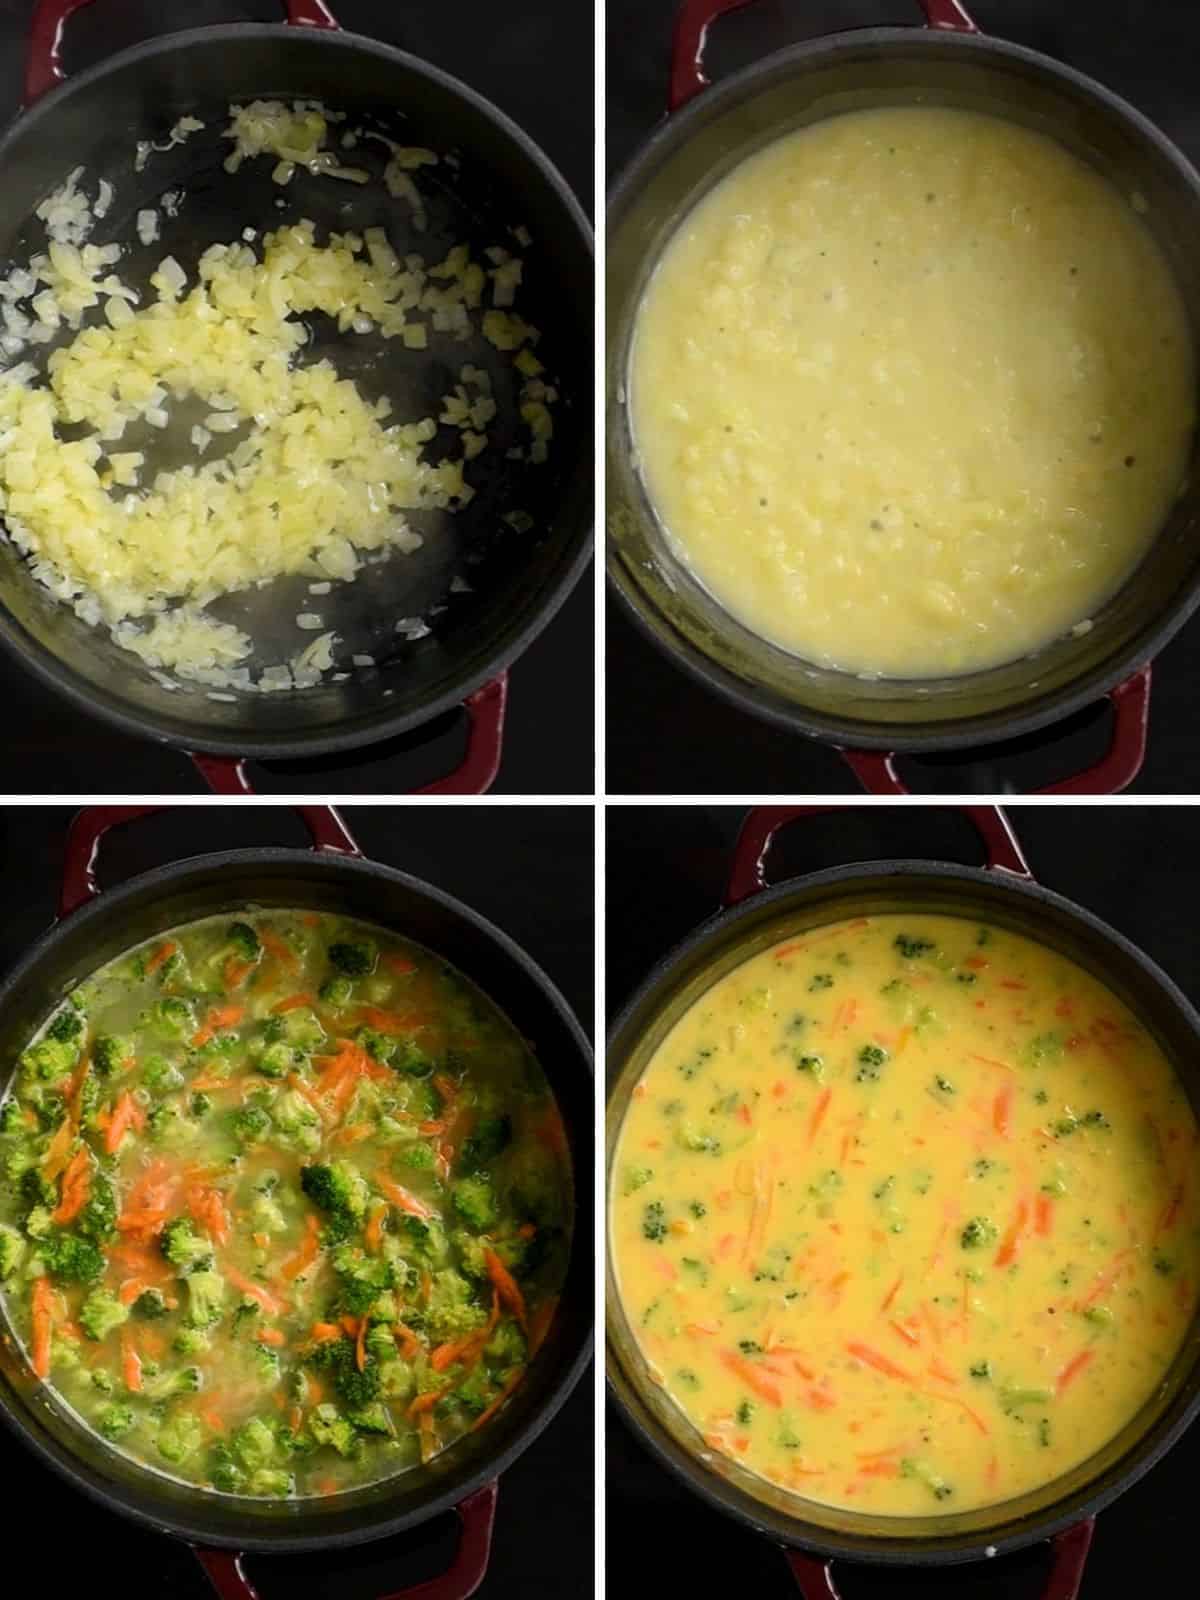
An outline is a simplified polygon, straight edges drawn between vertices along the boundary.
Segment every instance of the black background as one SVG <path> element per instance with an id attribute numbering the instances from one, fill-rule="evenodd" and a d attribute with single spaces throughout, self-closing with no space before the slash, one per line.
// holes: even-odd
<path id="1" fill-rule="evenodd" d="M 1200 885 L 1200 811 L 1179 807 L 1023 806 L 1007 812 L 1038 880 L 1110 922 L 1161 965 L 1193 1001 L 1200 1000 L 1200 947 L 1195 938 L 1195 904 Z M 732 847 L 744 808 L 608 806 L 607 817 L 607 979 L 610 1010 L 615 1014 L 661 956 L 720 907 Z M 756 1600 L 787 1600 L 797 1592 L 779 1553 L 768 1541 L 704 1505 L 641 1449 L 610 1405 L 607 1435 L 607 1577 L 611 1595 L 641 1595 L 638 1578 L 647 1571 L 644 1544 L 629 1531 L 644 1528 L 671 1563 L 673 1591 L 683 1595 L 752 1594 Z M 1126 1600 L 1140 1591 L 1171 1598 L 1196 1593 L 1190 1572 L 1200 1465 L 1200 1429 L 1194 1429 L 1147 1477 L 1101 1514 L 1079 1600 Z M 966 819 L 940 807 L 857 806 L 830 816 L 807 818 L 792 825 L 769 856 L 768 882 L 857 860 L 916 857 L 984 864 L 980 844 Z M 916 1571 L 838 1566 L 836 1576 L 844 1600 L 1036 1600 L 1045 1566 L 1044 1547 L 986 1564 Z"/>
<path id="2" fill-rule="evenodd" d="M 858 783 L 832 750 L 741 713 L 683 674 L 637 632 L 616 603 L 610 601 L 607 631 L 607 792 L 686 794 L 856 793 Z M 1163 129 L 1195 161 L 1200 161 L 1200 107 L 1195 68 L 1200 49 L 1200 5 L 1190 0 L 967 0 L 979 27 L 1067 62 L 1124 95 Z M 613 178 L 664 115 L 674 0 L 608 0 L 608 83 L 606 152 Z M 901 764 L 912 788 L 931 793 L 999 794 L 1032 789 L 1090 765 L 1105 748 L 1111 716 L 1099 706 L 1026 741 L 985 752 L 908 760 Z M 787 44 L 841 29 L 920 20 L 916 0 L 761 0 L 715 26 L 706 58 L 713 81 Z M 1200 660 L 1200 620 L 1193 620 L 1156 660 L 1148 758 L 1133 791 L 1171 794 L 1200 792 L 1200 740 L 1194 732 L 1192 686 Z"/>
<path id="3" fill-rule="evenodd" d="M 593 1012 L 593 811 L 588 806 L 489 807 L 344 808 L 343 814 L 367 856 L 430 881 L 496 922 L 548 971 L 589 1031 Z M 10 1563 L 0 1589 L 11 1600 L 101 1595 L 130 1600 L 212 1600 L 212 1591 L 183 1544 L 136 1529 L 69 1489 L 0 1428 L 0 1480 L 8 1540 L 27 1552 L 19 1567 Z M 557 1417 L 501 1480 L 491 1567 L 479 1594 L 485 1600 L 512 1600 L 537 1594 L 549 1600 L 581 1600 L 592 1593 L 594 1476 L 592 1381 L 588 1372 Z M 263 1600 L 369 1600 L 435 1574 L 453 1555 L 457 1523 L 449 1514 L 406 1536 L 327 1556 L 250 1557 L 245 1565 Z M 256 846 L 308 844 L 302 824 L 286 807 L 211 806 L 173 810 L 116 831 L 102 850 L 100 882 L 112 886 L 143 870 L 199 852 Z M 6 971 L 54 918 L 70 807 L 0 807 L 0 871 L 5 913 L 0 922 L 0 971 Z"/>
<path id="4" fill-rule="evenodd" d="M 344 28 L 380 39 L 441 66 L 492 100 L 540 143 L 590 213 L 593 188 L 594 27 L 588 0 L 527 0 L 499 9 L 492 0 L 414 0 L 330 0 L 330 8 Z M 593 683 L 593 592 L 586 574 L 551 623 L 511 670 L 507 737 L 495 792 L 591 794 L 594 790 Z M 41 794 L 116 793 L 186 794 L 207 792 L 192 764 L 176 750 L 128 736 L 80 712 L 6 656 L 0 659 L 0 693 L 6 709 L 8 768 L 2 783 L 9 792 Z M 250 769 L 258 793 L 402 794 L 455 768 L 464 748 L 464 718 L 452 714 L 418 735 L 314 761 L 257 763 Z M 80 71 L 127 46 L 175 28 L 248 20 L 280 22 L 283 0 L 98 0 L 66 25 L 65 65 Z M 31 0 L 0 0 L 0 125 L 17 112 Z"/>

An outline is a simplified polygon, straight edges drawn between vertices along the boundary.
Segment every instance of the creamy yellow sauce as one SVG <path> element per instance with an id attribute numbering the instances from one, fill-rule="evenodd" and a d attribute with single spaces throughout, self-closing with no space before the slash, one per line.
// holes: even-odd
<path id="1" fill-rule="evenodd" d="M 1089 619 L 1145 554 L 1184 480 L 1195 407 L 1195 374 L 1186 312 L 1166 260 L 1137 213 L 1145 199 L 1123 194 L 1056 142 L 1000 118 L 951 109 L 898 108 L 839 115 L 778 141 L 744 162 L 690 213 L 667 248 L 639 309 L 629 373 L 633 433 L 649 495 L 681 556 L 718 601 L 752 630 L 809 660 L 862 674 L 924 677 L 979 670 L 1031 652 Z"/>
<path id="2" fill-rule="evenodd" d="M 671 1029 L 636 1086 L 614 1156 L 609 1240 L 622 1306 L 652 1374 L 696 1427 L 706 1447 L 801 1495 L 827 1504 L 903 1516 L 989 1505 L 1049 1482 L 1112 1440 L 1162 1381 L 1195 1311 L 1200 1274 L 1200 1161 L 1196 1123 L 1184 1092 L 1159 1047 L 1115 995 L 1063 956 L 1023 938 L 954 917 L 890 915 L 822 927 L 756 956 L 714 984 Z"/>

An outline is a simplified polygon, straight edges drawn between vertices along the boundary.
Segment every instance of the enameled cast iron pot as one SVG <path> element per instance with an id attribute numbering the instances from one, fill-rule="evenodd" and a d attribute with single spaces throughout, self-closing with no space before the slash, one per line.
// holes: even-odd
<path id="1" fill-rule="evenodd" d="M 64 24 L 87 0 L 36 0 L 25 75 L 24 111 L 0 139 L 5 204 L 0 226 L 0 259 L 20 260 L 45 247 L 44 230 L 29 221 L 37 203 L 79 163 L 89 192 L 106 176 L 116 193 L 105 227 L 132 241 L 137 210 L 160 208 L 164 189 L 187 186 L 178 219 L 163 216 L 161 244 L 129 254 L 137 282 L 170 250 L 187 269 L 211 243 L 276 225 L 279 191 L 260 162 L 229 179 L 221 171 L 229 103 L 260 98 L 308 98 L 403 129 L 406 139 L 460 157 L 427 183 L 430 233 L 410 235 L 411 212 L 397 202 L 385 214 L 399 254 L 468 238 L 478 252 L 520 222 L 530 230 L 521 307 L 538 325 L 562 392 L 551 459 L 544 467 L 521 466 L 498 449 L 481 458 L 477 500 L 453 521 L 483 558 L 469 568 L 472 592 L 459 597 L 428 638 L 393 661 L 392 623 L 437 599 L 446 578 L 421 566 L 434 552 L 373 567 L 323 601 L 327 623 L 381 665 L 305 691 L 211 700 L 201 685 L 168 691 L 138 661 L 36 586 L 12 545 L 0 542 L 0 641 L 47 685 L 127 732 L 190 751 L 211 787 L 224 793 L 248 793 L 244 760 L 308 758 L 344 751 L 414 732 L 462 706 L 469 717 L 468 748 L 462 767 L 419 792 L 479 793 L 491 786 L 500 762 L 507 669 L 553 616 L 589 562 L 592 525 L 592 430 L 593 268 L 591 232 L 578 203 L 546 156 L 508 117 L 466 85 L 411 54 L 339 29 L 324 0 L 281 0 L 289 25 L 238 24 L 186 30 L 140 44 L 65 82 L 59 54 Z M 402 376 L 393 348 L 376 333 L 334 352 L 341 370 L 400 401 L 396 414 L 425 415 L 456 380 L 463 359 L 487 360 L 488 346 L 456 361 L 432 348 L 420 367 L 406 356 Z M 369 226 L 381 220 L 374 188 L 314 179 L 303 190 L 303 212 L 323 229 Z M 135 141 L 158 138 L 185 113 L 207 124 L 183 145 L 132 170 Z M 493 538 L 501 516 L 517 506 L 533 515 L 537 531 L 527 541 Z M 283 614 L 280 660 L 296 647 L 290 615 L 304 606 L 300 583 L 294 605 L 270 601 Z M 273 619 L 250 611 L 262 632 Z"/>
<path id="2" fill-rule="evenodd" d="M 632 1090 L 669 1027 L 719 978 L 765 948 L 814 926 L 846 918 L 904 910 L 964 916 L 1011 930 L 1051 946 L 1105 982 L 1139 1016 L 1172 1061 L 1200 1117 L 1200 1016 L 1166 975 L 1128 940 L 1084 909 L 1036 883 L 1002 812 L 986 807 L 964 807 L 984 840 L 989 864 L 983 869 L 919 860 L 884 860 L 825 870 L 766 888 L 764 863 L 773 839 L 789 822 L 829 806 L 763 808 L 750 812 L 736 847 L 724 909 L 660 961 L 616 1022 L 608 1046 L 608 1170 Z M 1200 1317 L 1194 1322 L 1162 1386 L 1118 1436 L 1090 1460 L 1037 1491 L 979 1511 L 903 1519 L 903 1534 L 894 1519 L 818 1505 L 764 1481 L 731 1459 L 707 1451 L 700 1434 L 651 1381 L 619 1302 L 611 1257 L 607 1285 L 607 1359 L 610 1385 L 632 1430 L 658 1459 L 704 1500 L 781 1544 L 805 1600 L 838 1600 L 830 1565 L 836 1557 L 873 1564 L 942 1564 L 970 1562 L 1051 1539 L 1052 1567 L 1040 1600 L 1076 1600 L 1095 1514 L 1150 1469 L 1200 1411 Z"/>
<path id="3" fill-rule="evenodd" d="M 364 859 L 335 810 L 300 807 L 313 838 L 313 849 L 244 850 L 197 856 L 138 876 L 118 888 L 99 893 L 92 867 L 105 832 L 156 807 L 97 807 L 80 813 L 71 827 L 58 922 L 35 944 L 0 988 L 0 1062 L 13 1063 L 32 1030 L 69 987 L 130 946 L 193 918 L 255 905 L 300 906 L 365 918 L 426 946 L 460 969 L 496 1002 L 530 1043 L 555 1093 L 566 1128 L 575 1183 L 574 1240 L 562 1299 L 548 1337 L 512 1398 L 485 1430 L 467 1435 L 427 1465 L 329 1499 L 271 1502 L 198 1491 L 149 1471 L 106 1446 L 53 1401 L 8 1338 L 0 1335 L 0 1418 L 40 1457 L 70 1483 L 121 1516 L 190 1542 L 223 1600 L 257 1600 L 241 1565 L 242 1552 L 289 1553 L 350 1546 L 404 1531 L 453 1508 L 463 1523 L 459 1547 L 450 1570 L 428 1583 L 401 1590 L 387 1600 L 464 1600 L 479 1587 L 487 1568 L 499 1475 L 545 1428 L 580 1377 L 590 1351 L 593 1295 L 591 1266 L 593 1109 L 591 1053 L 581 1028 L 547 975 L 495 925 L 433 885 Z"/>
<path id="4" fill-rule="evenodd" d="M 714 20 L 752 0 L 683 0 L 676 25 L 669 116 L 627 168 L 610 197 L 607 234 L 608 388 L 606 424 L 610 579 L 634 624 L 678 665 L 746 712 L 838 747 L 868 792 L 906 793 L 894 763 L 897 753 L 946 752 L 1030 734 L 1107 697 L 1114 711 L 1111 747 L 1102 760 L 1041 792 L 1113 794 L 1134 780 L 1145 756 L 1151 660 L 1200 602 L 1200 483 L 1193 475 L 1141 566 L 1095 616 L 1088 634 L 1057 640 L 1030 657 L 982 672 L 941 679 L 863 681 L 847 673 L 815 667 L 757 637 L 721 607 L 674 554 L 648 500 L 636 463 L 626 399 L 631 335 L 644 289 L 680 219 L 742 160 L 774 139 L 831 114 L 882 105 L 938 104 L 991 112 L 1046 132 L 1111 178 L 1123 193 L 1145 198 L 1147 222 L 1174 269 L 1196 332 L 1200 326 L 1200 177 L 1174 145 L 1133 107 L 1097 82 L 1042 54 L 980 33 L 959 0 L 920 0 L 928 26 L 864 28 L 816 39 L 773 54 L 709 88 L 701 67 L 706 34 Z"/>

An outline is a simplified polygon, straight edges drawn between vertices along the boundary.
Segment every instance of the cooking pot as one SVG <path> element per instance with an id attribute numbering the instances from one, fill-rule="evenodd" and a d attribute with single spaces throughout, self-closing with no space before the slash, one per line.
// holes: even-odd
<path id="1" fill-rule="evenodd" d="M 715 981 L 759 952 L 820 924 L 901 910 L 961 916 L 1012 931 L 1052 947 L 1093 974 L 1133 1009 L 1169 1057 L 1200 1116 L 1200 1015 L 1167 976 L 1130 941 L 1083 908 L 1035 882 L 1003 812 L 985 807 L 963 807 L 984 839 L 988 865 L 980 870 L 937 861 L 881 860 L 826 870 L 766 887 L 765 863 L 779 830 L 827 806 L 764 807 L 750 812 L 736 845 L 724 908 L 658 963 L 617 1020 L 609 1037 L 607 1141 L 609 1176 L 623 1119 L 634 1087 L 669 1029 Z M 1100 1452 L 1051 1483 L 1000 1504 L 965 1512 L 898 1519 L 810 1502 L 747 1471 L 735 1460 L 706 1451 L 700 1434 L 651 1379 L 619 1300 L 611 1256 L 606 1270 L 608 1379 L 627 1421 L 650 1452 L 703 1500 L 781 1544 L 805 1600 L 838 1600 L 830 1564 L 836 1559 L 914 1566 L 971 1562 L 1051 1539 L 1053 1559 L 1041 1600 L 1076 1600 L 1096 1514 L 1150 1469 L 1200 1411 L 1200 1317 L 1195 1318 L 1165 1379 L 1135 1417 Z"/>
<path id="2" fill-rule="evenodd" d="M 1200 326 L 1200 176 L 1171 142 L 1132 106 L 1095 81 L 1038 52 L 981 34 L 959 0 L 921 0 L 926 27 L 864 27 L 780 50 L 708 88 L 702 65 L 707 30 L 715 20 L 752 0 L 684 0 L 677 18 L 670 89 L 671 113 L 619 178 L 610 200 L 607 233 L 607 498 L 610 584 L 636 625 L 677 664 L 746 712 L 838 748 L 869 793 L 907 793 L 894 761 L 898 753 L 943 752 L 1010 739 L 1050 726 L 1106 696 L 1114 713 L 1110 748 L 1097 765 L 1047 786 L 1043 793 L 1114 793 L 1133 782 L 1145 756 L 1151 659 L 1194 611 L 1200 596 L 1200 483 L 1193 472 L 1146 557 L 1082 635 L 1059 638 L 1032 655 L 988 670 L 935 679 L 870 681 L 804 661 L 749 631 L 708 593 L 672 548 L 650 504 L 638 467 L 627 400 L 631 337 L 645 287 L 681 219 L 744 158 L 782 136 L 831 114 L 884 105 L 941 104 L 998 114 L 1049 134 L 1145 204 L 1144 218 L 1174 269 L 1196 336 Z"/>
<path id="3" fill-rule="evenodd" d="M 34 581 L 14 546 L 0 542 L 0 640 L 21 663 L 80 707 L 127 731 L 192 751 L 208 784 L 221 793 L 249 793 L 243 761 L 327 756 L 409 733 L 462 706 L 470 726 L 463 767 L 419 792 L 482 793 L 495 777 L 500 758 L 507 668 L 550 620 L 588 564 L 591 543 L 593 270 L 590 229 L 576 200 L 544 154 L 507 116 L 463 83 L 408 53 L 339 29 L 323 0 L 283 0 L 288 25 L 239 24 L 191 29 L 136 45 L 66 81 L 59 53 L 64 24 L 87 0 L 36 0 L 24 80 L 24 111 L 0 139 L 0 172 L 7 200 L 0 226 L 0 260 L 23 261 L 46 244 L 33 209 L 79 163 L 90 194 L 101 177 L 114 184 L 113 207 L 96 237 L 133 241 L 120 269 L 130 283 L 142 284 L 164 254 L 173 253 L 189 271 L 202 250 L 251 226 L 259 233 L 281 220 L 274 200 L 297 192 L 296 211 L 326 230 L 386 224 L 400 256 L 470 239 L 476 254 L 520 223 L 529 229 L 521 305 L 544 333 L 540 347 L 562 393 L 550 458 L 544 466 L 509 460 L 500 445 L 479 458 L 475 499 L 414 556 L 375 565 L 322 599 L 323 617 L 352 651 L 373 656 L 379 665 L 310 689 L 212 700 L 203 684 L 167 688 L 133 655 L 85 624 Z M 410 210 L 378 189 L 297 175 L 285 191 L 270 180 L 268 162 L 251 163 L 232 180 L 222 172 L 229 103 L 263 98 L 312 99 L 459 159 L 423 174 L 430 231 L 415 233 Z M 396 401 L 396 415 L 422 417 L 453 387 L 464 359 L 494 366 L 496 351 L 433 338 L 425 355 L 397 354 L 377 333 L 339 341 L 331 352 L 341 371 Z M 297 648 L 293 614 L 311 607 L 302 579 L 281 599 L 285 581 L 221 602 L 221 616 L 252 628 L 283 659 Z M 456 557 L 466 557 L 471 593 L 456 594 L 427 639 L 407 642 L 393 632 L 395 618 L 421 615 L 443 596 Z M 133 171 L 134 143 L 158 138 L 184 114 L 200 118 L 206 129 Z M 517 398 L 498 382 L 494 441 L 518 436 Z M 160 211 L 161 240 L 139 250 L 132 220 L 143 207 Z M 535 519 L 534 534 L 496 538 L 502 517 L 518 506 Z M 186 190 L 176 218 L 162 211 L 162 195 L 173 188 Z"/>
<path id="4" fill-rule="evenodd" d="M 201 1491 L 151 1471 L 102 1443 L 39 1383 L 11 1337 L 0 1337 L 0 1418 L 63 1479 L 120 1515 L 191 1544 L 223 1600 L 257 1600 L 240 1562 L 244 1552 L 291 1553 L 350 1546 L 398 1533 L 454 1508 L 463 1526 L 451 1569 L 429 1583 L 400 1591 L 388 1600 L 467 1600 L 486 1574 L 499 1474 L 539 1435 L 578 1381 L 589 1356 L 593 1296 L 590 1258 L 593 1101 L 590 1048 L 571 1011 L 546 974 L 495 925 L 433 885 L 364 859 L 336 810 L 300 807 L 312 835 L 313 849 L 242 850 L 197 856 L 140 875 L 117 888 L 99 892 L 94 873 L 96 854 L 108 830 L 158 807 L 92 807 L 76 816 L 69 833 L 59 918 L 0 986 L 0 1092 L 31 1032 L 71 987 L 124 950 L 185 921 L 255 905 L 297 907 L 367 919 L 431 949 L 467 975 L 501 1008 L 532 1047 L 556 1096 L 565 1123 L 575 1184 L 574 1240 L 562 1296 L 547 1338 L 512 1398 L 485 1429 L 465 1436 L 428 1464 L 363 1487 L 315 1500 L 267 1501 Z"/>

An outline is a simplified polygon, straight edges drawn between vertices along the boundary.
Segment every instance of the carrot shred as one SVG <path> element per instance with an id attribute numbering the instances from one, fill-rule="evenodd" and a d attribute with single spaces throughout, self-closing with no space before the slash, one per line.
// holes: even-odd
<path id="1" fill-rule="evenodd" d="M 311 1338 L 317 1342 L 327 1342 L 342 1337 L 342 1330 L 337 1323 L 318 1322 L 314 1324 L 311 1333 Z"/>
<path id="2" fill-rule="evenodd" d="M 722 1363 L 732 1371 L 756 1394 L 775 1407 L 781 1407 L 783 1403 L 783 1394 L 780 1387 L 756 1367 L 752 1361 L 736 1352 L 726 1350 L 719 1353 Z"/>
<path id="3" fill-rule="evenodd" d="M 915 1334 L 900 1322 L 893 1320 L 889 1322 L 889 1326 L 900 1338 L 913 1347 L 918 1347 L 921 1342 L 919 1334 Z"/>
<path id="4" fill-rule="evenodd" d="M 132 1129 L 141 1130 L 145 1125 L 146 1115 L 129 1090 L 121 1094 L 114 1107 L 105 1132 L 105 1148 L 107 1153 L 112 1154 L 118 1149 L 126 1132 Z"/>
<path id="5" fill-rule="evenodd" d="M 1039 1237 L 1049 1237 L 1053 1230 L 1054 1214 L 1054 1207 L 1052 1197 L 1039 1191 L 1035 1203 L 1035 1231 Z"/>
<path id="6" fill-rule="evenodd" d="M 813 1143 L 827 1113 L 833 1090 L 827 1086 L 819 1095 L 810 1118 L 808 1130 L 808 1144 Z"/>
<path id="7" fill-rule="evenodd" d="M 383 1174 L 376 1174 L 375 1182 L 386 1197 L 400 1209 L 421 1220 L 428 1220 L 435 1216 L 434 1210 L 428 1206 L 403 1186 Z"/>
<path id="8" fill-rule="evenodd" d="M 485 1248 L 484 1258 L 488 1273 L 502 1302 L 513 1314 L 523 1330 L 527 1330 L 527 1314 L 524 1298 L 521 1290 L 507 1269 L 493 1250 Z"/>
<path id="9" fill-rule="evenodd" d="M 31 1300 L 32 1346 L 31 1355 L 33 1368 L 37 1376 L 44 1381 L 49 1378 L 51 1367 L 51 1345 L 53 1325 L 54 1295 L 48 1278 L 43 1275 L 34 1280 Z"/>
<path id="10" fill-rule="evenodd" d="M 224 1274 L 233 1285 L 247 1295 L 256 1300 L 260 1307 L 270 1315 L 277 1316 L 287 1309 L 287 1302 L 271 1294 L 268 1290 L 226 1263 L 223 1268 Z"/>
<path id="11" fill-rule="evenodd" d="M 67 1166 L 64 1172 L 60 1202 L 52 1214 L 52 1219 L 56 1224 L 63 1225 L 73 1220 L 86 1205 L 91 1185 L 91 1158 L 87 1144 L 82 1144 Z"/>
<path id="12" fill-rule="evenodd" d="M 155 972 L 178 952 L 179 947 L 176 942 L 168 940 L 158 947 L 145 963 L 145 976 L 152 976 Z"/>
<path id="13" fill-rule="evenodd" d="M 380 1206 L 373 1209 L 367 1224 L 364 1235 L 366 1246 L 371 1253 L 377 1254 L 381 1251 L 383 1244 L 383 1221 L 387 1214 L 387 1206 Z"/>
<path id="14" fill-rule="evenodd" d="M 141 1361 L 129 1330 L 125 1326 L 121 1334 L 122 1371 L 124 1384 L 130 1392 L 140 1392 L 143 1386 Z"/>
<path id="15" fill-rule="evenodd" d="M 898 1275 L 880 1306 L 881 1313 L 885 1313 L 891 1306 L 903 1282 L 904 1274 L 902 1271 Z"/>
<path id="16" fill-rule="evenodd" d="M 282 1267 L 282 1276 L 289 1282 L 301 1275 L 318 1256 L 320 1249 L 320 1222 L 314 1214 L 310 1213 L 306 1219 L 306 1229 L 305 1236 L 296 1255 L 290 1258 Z"/>
<path id="17" fill-rule="evenodd" d="M 224 986 L 227 991 L 240 988 L 254 969 L 255 961 L 240 960 L 232 956 L 227 959 L 223 968 L 223 978 Z"/>
<path id="18" fill-rule="evenodd" d="M 317 1004 L 314 996 L 309 992 L 302 991 L 292 995 L 280 1001 L 272 1007 L 272 1013 L 277 1014 L 283 1014 L 302 1007 L 313 1007 Z"/>
<path id="19" fill-rule="evenodd" d="M 388 953 L 383 956 L 384 963 L 399 975 L 406 975 L 416 970 L 415 963 L 398 953 Z"/>
<path id="20" fill-rule="evenodd" d="M 52 1183 L 65 1169 L 70 1158 L 70 1152 L 75 1136 L 75 1129 L 69 1118 L 64 1118 L 52 1137 L 43 1158 L 41 1165 L 42 1175 Z"/>
<path id="21" fill-rule="evenodd" d="M 1060 1372 L 1056 1380 L 1056 1394 L 1061 1395 L 1075 1378 L 1090 1365 L 1094 1357 L 1095 1352 L 1090 1349 L 1085 1349 L 1077 1354 Z"/>
<path id="22" fill-rule="evenodd" d="M 281 1329 L 274 1328 L 260 1329 L 256 1336 L 257 1342 L 274 1347 L 280 1347 L 287 1343 L 286 1336 Z"/>
<path id="23" fill-rule="evenodd" d="M 994 1264 L 998 1266 L 1009 1266 L 1017 1259 L 1021 1237 L 1026 1227 L 1029 1216 L 1029 1201 L 1023 1197 L 1018 1202 L 1016 1210 L 994 1259 Z"/>
<path id="24" fill-rule="evenodd" d="M 393 1036 L 411 1035 L 430 1021 L 428 1014 L 420 1011 L 402 1013 L 371 1006 L 363 1006 L 358 1013 L 361 1020 L 378 1031 Z"/>
<path id="25" fill-rule="evenodd" d="M 192 1038 L 193 1047 L 199 1048 L 210 1041 L 219 1031 L 236 1026 L 244 1018 L 245 1008 L 241 1004 L 232 1003 L 213 1009 L 208 1015 L 205 1023 Z"/>
<path id="26" fill-rule="evenodd" d="M 400 1348 L 401 1354 L 406 1360 L 414 1359 L 422 1350 L 421 1341 L 415 1333 L 403 1323 L 398 1322 L 393 1325 L 395 1337 Z"/>
<path id="27" fill-rule="evenodd" d="M 845 1348 L 850 1355 L 884 1375 L 910 1384 L 916 1381 L 913 1375 L 907 1372 L 881 1353 L 860 1342 L 853 1341 L 846 1344 Z"/>
<path id="28" fill-rule="evenodd" d="M 282 965 L 289 969 L 293 969 L 298 965 L 296 955 L 285 941 L 268 928 L 259 928 L 259 937 L 264 948 Z"/>
<path id="29" fill-rule="evenodd" d="M 1009 1133 L 1013 1095 L 1013 1087 L 1012 1083 L 1006 1083 L 996 1095 L 993 1104 L 993 1126 L 996 1132 L 1006 1138 Z"/>

